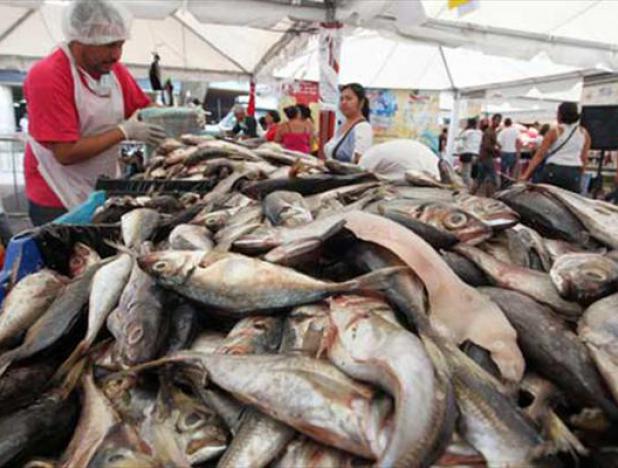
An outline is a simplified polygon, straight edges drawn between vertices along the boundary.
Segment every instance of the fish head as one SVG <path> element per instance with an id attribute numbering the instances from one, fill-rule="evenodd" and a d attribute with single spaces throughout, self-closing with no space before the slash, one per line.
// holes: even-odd
<path id="1" fill-rule="evenodd" d="M 294 352 L 299 351 L 315 357 L 318 354 L 324 335 L 329 325 L 328 306 L 319 302 L 318 304 L 305 305 L 295 308 L 287 317 L 284 324 L 281 341 L 280 352 Z"/>
<path id="2" fill-rule="evenodd" d="M 519 222 L 519 214 L 513 210 L 504 203 L 498 200 L 491 198 L 480 197 L 469 195 L 462 195 L 455 198 L 460 207 L 476 216 L 493 229 L 498 230 L 505 229 L 513 226 Z"/>
<path id="3" fill-rule="evenodd" d="M 139 267 L 162 283 L 172 285 L 179 285 L 184 283 L 192 273 L 205 253 L 197 251 L 161 251 L 140 256 L 137 260 Z"/>
<path id="4" fill-rule="evenodd" d="M 146 443 L 142 440 L 133 427 L 126 424 L 119 423 L 110 429 L 91 460 L 88 466 L 92 468 L 159 468 L 161 464 L 150 454 L 150 450 Z"/>
<path id="5" fill-rule="evenodd" d="M 254 316 L 245 318 L 239 321 L 229 333 L 221 345 L 217 350 L 218 353 L 229 354 L 245 354 L 268 353 L 276 352 L 279 346 L 281 339 L 282 320 L 278 317 L 260 316 Z"/>
<path id="6" fill-rule="evenodd" d="M 310 211 L 306 207 L 297 205 L 289 204 L 282 208 L 279 214 L 280 220 L 280 224 L 287 227 L 293 227 L 300 226 L 304 225 L 313 221 L 313 217 Z"/>
<path id="7" fill-rule="evenodd" d="M 78 242 L 74 245 L 69 262 L 69 269 L 71 277 L 76 277 L 83 273 L 88 267 L 100 261 L 100 257 L 96 251 L 87 245 L 80 242 Z"/>
<path id="8" fill-rule="evenodd" d="M 456 236 L 459 241 L 471 245 L 475 245 L 491 237 L 492 233 L 491 228 L 475 216 L 453 205 L 444 203 L 435 203 L 429 202 L 422 206 L 418 219 Z"/>
<path id="9" fill-rule="evenodd" d="M 599 298 L 615 289 L 618 285 L 618 264 L 611 259 L 600 254 L 588 253 L 573 253 L 560 256 L 555 262 L 550 271 L 550 276 L 560 295 L 568 299 L 587 303 Z"/>

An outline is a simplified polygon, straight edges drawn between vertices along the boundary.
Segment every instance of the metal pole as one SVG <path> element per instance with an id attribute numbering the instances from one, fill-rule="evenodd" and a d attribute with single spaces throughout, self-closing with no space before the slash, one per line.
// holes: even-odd
<path id="1" fill-rule="evenodd" d="M 453 105 L 451 113 L 447 137 L 447 142 L 444 156 L 447 161 L 452 164 L 453 162 L 454 144 L 456 135 L 459 131 L 459 111 L 461 95 L 456 86 L 442 46 L 439 46 L 439 50 L 445 70 L 451 86 L 451 90 L 453 94 Z"/>
<path id="2" fill-rule="evenodd" d="M 323 152 L 324 144 L 334 135 L 335 127 L 335 114 L 338 104 L 338 81 L 341 44 L 341 31 L 342 25 L 336 21 L 336 0 L 326 0 L 326 22 L 320 24 L 320 83 L 319 87 L 320 103 L 319 146 L 319 155 L 322 159 L 326 158 Z"/>

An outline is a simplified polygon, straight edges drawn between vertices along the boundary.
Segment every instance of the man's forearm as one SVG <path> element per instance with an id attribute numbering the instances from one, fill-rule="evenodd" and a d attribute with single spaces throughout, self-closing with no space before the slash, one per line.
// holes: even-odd
<path id="1" fill-rule="evenodd" d="M 64 165 L 70 165 L 82 162 L 95 157 L 125 139 L 124 133 L 118 128 L 115 128 L 106 132 L 96 135 L 80 138 L 78 141 L 69 143 L 53 143 L 50 148 L 59 162 Z"/>

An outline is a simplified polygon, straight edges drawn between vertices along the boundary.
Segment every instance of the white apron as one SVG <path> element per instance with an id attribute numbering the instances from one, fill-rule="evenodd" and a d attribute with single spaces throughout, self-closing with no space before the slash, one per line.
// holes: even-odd
<path id="1" fill-rule="evenodd" d="M 99 176 L 118 177 L 119 173 L 118 161 L 119 151 L 119 145 L 115 145 L 107 150 L 92 158 L 82 162 L 70 165 L 63 165 L 58 162 L 51 151 L 30 137 L 29 142 L 33 152 L 38 162 L 38 169 L 44 179 L 65 206 L 69 210 L 83 203 L 94 189 L 96 181 Z M 103 97 L 93 93 L 83 83 L 75 61 L 66 44 L 59 46 L 69 59 L 74 85 L 74 97 L 80 125 L 80 136 L 85 137 L 103 133 L 116 127 L 124 118 L 124 104 L 121 87 L 114 73 L 110 71 L 110 91 L 108 96 Z"/>

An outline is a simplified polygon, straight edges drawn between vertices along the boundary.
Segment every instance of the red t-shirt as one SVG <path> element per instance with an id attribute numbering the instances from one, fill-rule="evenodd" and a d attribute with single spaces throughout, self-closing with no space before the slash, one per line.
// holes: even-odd
<path id="1" fill-rule="evenodd" d="M 35 64 L 29 72 L 24 83 L 24 93 L 28 108 L 29 134 L 40 144 L 77 141 L 80 137 L 80 128 L 79 117 L 74 98 L 74 86 L 69 59 L 62 50 L 58 49 L 50 55 Z M 27 198 L 34 203 L 48 207 L 63 207 L 62 202 L 48 185 L 38 170 L 38 162 L 31 148 L 27 144 L 24 159 L 24 173 Z M 124 66 L 117 62 L 112 70 L 121 85 L 124 103 L 125 118 L 129 117 L 137 110 L 149 105 L 150 101 Z"/>

